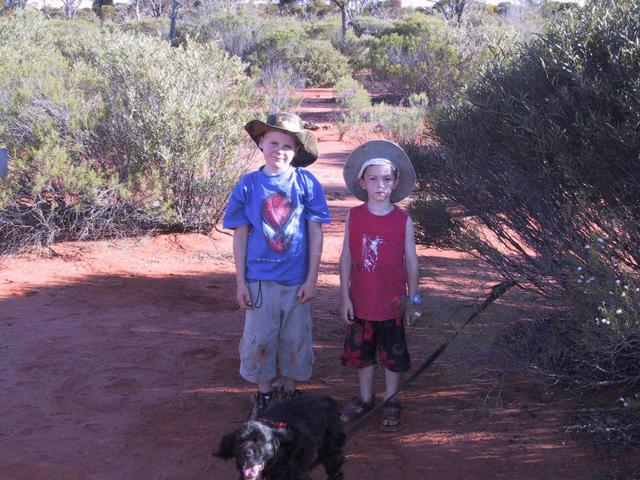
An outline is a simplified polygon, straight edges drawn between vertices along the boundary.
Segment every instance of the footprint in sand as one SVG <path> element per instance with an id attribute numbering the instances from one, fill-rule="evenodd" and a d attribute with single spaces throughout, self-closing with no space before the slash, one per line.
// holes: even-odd
<path id="1" fill-rule="evenodd" d="M 58 396 L 75 404 L 101 410 L 119 409 L 125 407 L 146 407 L 170 402 L 176 397 L 180 388 L 178 380 L 158 370 L 136 367 L 107 369 L 89 374 L 75 377 L 66 380 L 59 391 Z"/>

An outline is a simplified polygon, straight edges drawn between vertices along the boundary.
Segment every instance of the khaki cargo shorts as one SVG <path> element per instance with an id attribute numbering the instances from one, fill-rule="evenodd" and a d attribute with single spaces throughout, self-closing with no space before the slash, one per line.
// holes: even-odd
<path id="1" fill-rule="evenodd" d="M 300 304 L 296 296 L 299 286 L 286 286 L 270 281 L 250 282 L 249 288 L 254 309 L 246 311 L 243 334 L 239 347 L 241 363 L 240 374 L 244 379 L 252 383 L 266 383 L 276 378 L 276 362 L 279 361 L 280 375 L 299 381 L 306 381 L 311 377 L 314 358 L 312 346 L 312 324 L 310 312 L 311 302 Z"/>

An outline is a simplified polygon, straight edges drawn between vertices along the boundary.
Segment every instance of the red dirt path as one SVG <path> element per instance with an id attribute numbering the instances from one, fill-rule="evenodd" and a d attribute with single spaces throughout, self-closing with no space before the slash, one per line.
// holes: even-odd
<path id="1" fill-rule="evenodd" d="M 7 257 L 0 266 L 0 480 L 195 480 L 236 478 L 232 465 L 210 457 L 220 437 L 247 417 L 252 389 L 238 375 L 237 346 L 242 330 L 242 314 L 235 305 L 230 233 L 214 232 L 212 236 L 174 235 L 114 241 L 61 243 L 35 254 Z M 396 434 L 380 433 L 374 421 L 347 443 L 346 479 L 597 479 L 617 468 L 640 472 L 640 453 L 618 460 L 607 459 L 563 432 L 575 400 L 567 396 L 550 403 L 539 403 L 531 380 L 485 367 L 481 357 L 489 335 L 515 322 L 537 317 L 544 307 L 526 306 L 534 298 L 513 290 L 484 314 L 457 346 L 450 349 L 402 395 L 404 428 Z M 335 129 L 318 129 L 321 159 L 309 168 L 326 187 L 334 220 L 326 229 L 318 297 L 314 302 L 315 374 L 306 389 L 345 401 L 357 391 L 356 374 L 338 365 L 343 329 L 339 320 L 338 263 L 345 210 L 356 202 L 345 190 L 341 175 L 342 161 L 353 145 L 338 141 Z M 428 302 L 428 316 L 436 327 L 412 331 L 409 342 L 417 366 L 487 293 L 497 278 L 471 258 L 449 251 L 420 248 L 422 288 Z M 304 115 L 319 125 L 328 124 L 329 90 L 307 90 Z M 320 468 L 312 473 L 314 479 L 326 478 Z"/>

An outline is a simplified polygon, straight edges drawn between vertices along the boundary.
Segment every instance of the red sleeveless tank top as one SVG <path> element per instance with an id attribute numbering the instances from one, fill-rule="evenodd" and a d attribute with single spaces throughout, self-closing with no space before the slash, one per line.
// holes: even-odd
<path id="1" fill-rule="evenodd" d="M 349 245 L 352 264 L 349 290 L 354 309 L 355 317 L 366 320 L 379 321 L 399 318 L 402 314 L 400 302 L 406 294 L 407 273 L 404 258 L 404 254 L 407 214 L 397 207 L 385 216 L 378 216 L 369 212 L 367 204 L 350 209 L 349 220 Z"/>

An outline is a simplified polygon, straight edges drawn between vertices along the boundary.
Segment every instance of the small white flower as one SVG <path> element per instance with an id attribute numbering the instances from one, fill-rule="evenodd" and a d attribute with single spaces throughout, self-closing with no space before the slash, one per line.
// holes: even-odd
<path id="1" fill-rule="evenodd" d="M 594 281 L 596 279 L 594 278 L 596 277 L 592 276 L 588 279 L 587 279 L 586 283 L 590 283 Z"/>
<path id="2" fill-rule="evenodd" d="M 583 282 L 582 279 L 578 279 L 577 282 L 577 283 L 581 284 Z"/>
<path id="3" fill-rule="evenodd" d="M 610 294 L 608 295 L 612 295 L 615 294 L 611 291 L 607 292 Z"/>
<path id="4" fill-rule="evenodd" d="M 618 279 L 615 281 L 616 285 L 620 285 L 621 283 L 622 282 Z"/>
<path id="5" fill-rule="evenodd" d="M 622 309 L 617 309 L 615 313 L 617 314 L 621 314 L 622 313 Z"/>
<path id="6" fill-rule="evenodd" d="M 597 240 L 600 244 L 604 244 L 605 242 L 605 240 L 603 238 L 599 237 L 598 236 Z"/>
<path id="7" fill-rule="evenodd" d="M 585 244 L 584 249 L 588 249 L 586 250 L 590 249 L 590 245 L 589 244 Z"/>
<path id="8" fill-rule="evenodd" d="M 602 301 L 602 305 L 605 306 L 606 305 L 606 301 Z"/>
<path id="9" fill-rule="evenodd" d="M 605 319 L 603 319 L 602 323 L 608 325 L 610 325 L 611 322 L 609 320 Z"/>
<path id="10" fill-rule="evenodd" d="M 583 267 L 582 266 L 578 266 L 577 269 L 578 273 L 579 272 L 581 271 Z"/>
<path id="11" fill-rule="evenodd" d="M 626 291 L 627 289 L 628 291 L 629 287 L 628 285 L 624 285 L 624 287 L 623 287 Z"/>
<path id="12" fill-rule="evenodd" d="M 625 297 L 626 296 L 626 292 L 622 292 L 621 295 L 621 297 Z"/>

